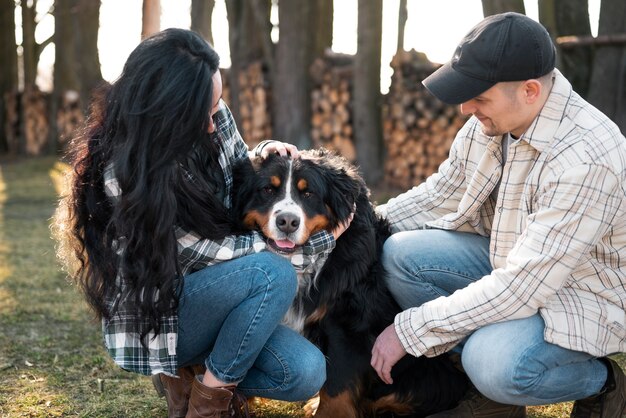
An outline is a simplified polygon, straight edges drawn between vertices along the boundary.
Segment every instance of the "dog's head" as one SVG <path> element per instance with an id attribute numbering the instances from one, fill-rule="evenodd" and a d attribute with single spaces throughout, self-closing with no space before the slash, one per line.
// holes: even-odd
<path id="1" fill-rule="evenodd" d="M 260 230 L 269 240 L 270 245 L 275 249 L 282 252 L 290 252 L 307 241 L 311 235 L 323 229 L 330 231 L 349 218 L 360 195 L 367 196 L 368 192 L 364 182 L 355 169 L 347 160 L 327 150 L 320 149 L 308 151 L 301 151 L 299 159 L 290 159 L 274 155 L 264 159 L 244 160 L 236 166 L 234 172 L 234 194 L 233 209 L 239 223 L 246 229 Z"/>

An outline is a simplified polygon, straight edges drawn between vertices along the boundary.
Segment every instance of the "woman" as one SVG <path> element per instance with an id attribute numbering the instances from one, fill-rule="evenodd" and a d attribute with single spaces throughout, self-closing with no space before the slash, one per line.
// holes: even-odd
<path id="1" fill-rule="evenodd" d="M 279 323 L 291 303 L 297 286 L 295 269 L 289 260 L 266 251 L 266 244 L 257 232 L 236 236 L 230 234 L 231 166 L 236 160 L 248 157 L 247 147 L 239 135 L 230 112 L 221 99 L 222 87 L 217 53 L 197 34 L 182 29 L 167 29 L 142 42 L 130 55 L 120 76 L 94 106 L 85 133 L 74 142 L 72 160 L 74 175 L 71 193 L 67 200 L 69 232 L 73 241 L 72 251 L 81 263 L 74 275 L 94 311 L 102 320 L 106 346 L 114 361 L 124 369 L 157 377 L 156 386 L 162 386 L 168 402 L 169 415 L 180 417 L 230 416 L 239 413 L 237 394 L 291 400 L 303 400 L 315 394 L 325 380 L 325 362 L 321 352 L 304 338 Z M 299 260 L 299 269 L 326 257 L 347 225 L 330 232 L 323 231 L 315 235 L 293 260 Z M 258 153 L 263 156 L 273 152 L 297 157 L 296 147 L 271 140 Z M 203 376 L 196 378 L 194 365 L 207 366 Z"/>

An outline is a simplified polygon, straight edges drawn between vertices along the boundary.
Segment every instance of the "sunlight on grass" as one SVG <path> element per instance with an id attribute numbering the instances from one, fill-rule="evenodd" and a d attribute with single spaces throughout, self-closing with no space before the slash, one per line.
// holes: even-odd
<path id="1" fill-rule="evenodd" d="M 10 251 L 10 247 L 6 243 L 4 239 L 4 228 L 5 224 L 4 219 L 4 206 L 7 199 L 7 188 L 4 179 L 3 170 L 0 165 L 0 314 L 11 312 L 15 309 L 16 302 L 11 293 L 3 284 L 6 279 L 11 275 L 12 269 L 7 259 L 7 255 Z"/>
<path id="2" fill-rule="evenodd" d="M 49 175 L 51 179 L 57 195 L 61 197 L 65 196 L 68 192 L 70 187 L 68 174 L 71 168 L 68 164 L 58 161 L 54 165 L 49 171 Z"/>

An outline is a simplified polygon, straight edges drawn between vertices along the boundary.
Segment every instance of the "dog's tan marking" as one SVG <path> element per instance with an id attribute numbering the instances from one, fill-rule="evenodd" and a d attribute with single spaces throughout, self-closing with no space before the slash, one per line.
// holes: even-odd
<path id="1" fill-rule="evenodd" d="M 254 210 L 253 211 L 247 212 L 244 217 L 243 222 L 246 227 L 251 230 L 256 230 L 254 229 L 261 228 L 265 232 L 269 219 L 267 215 L 258 211 Z"/>
<path id="2" fill-rule="evenodd" d="M 371 406 L 373 416 L 377 415 L 382 412 L 391 412 L 395 414 L 402 415 L 409 415 L 414 412 L 410 406 L 410 402 L 406 401 L 403 402 L 398 399 L 395 394 L 391 394 L 380 398 L 373 402 Z"/>
<path id="3" fill-rule="evenodd" d="M 327 229 L 329 225 L 329 219 L 325 216 L 320 214 L 310 218 L 304 219 L 305 226 L 306 230 L 302 240 L 302 242 L 306 242 L 310 236 L 319 231 L 323 229 Z"/>
<path id="4" fill-rule="evenodd" d="M 306 179 L 299 179 L 297 183 L 297 188 L 299 191 L 303 191 L 307 189 L 308 185 L 308 183 Z"/>
<path id="5" fill-rule="evenodd" d="M 315 413 L 315 418 L 356 418 L 359 416 L 355 406 L 350 391 L 345 391 L 334 397 L 330 397 L 323 388 L 319 393 L 319 404 Z"/>
<path id="6" fill-rule="evenodd" d="M 271 176 L 270 181 L 271 185 L 277 188 L 280 187 L 281 183 L 281 180 L 279 176 Z"/>
<path id="7" fill-rule="evenodd" d="M 321 321 L 326 315 L 329 308 L 325 305 L 316 308 L 314 312 L 306 318 L 306 325 Z"/>

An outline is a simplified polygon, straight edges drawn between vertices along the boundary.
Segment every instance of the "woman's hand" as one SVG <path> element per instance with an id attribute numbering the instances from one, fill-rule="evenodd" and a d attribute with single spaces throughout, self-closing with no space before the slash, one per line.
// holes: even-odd
<path id="1" fill-rule="evenodd" d="M 299 153 L 297 147 L 291 144 L 272 140 L 263 145 L 260 151 L 257 155 L 263 158 L 267 158 L 271 153 L 276 153 L 283 157 L 290 157 L 295 159 L 299 157 Z"/>
<path id="2" fill-rule="evenodd" d="M 371 364 L 383 382 L 388 384 L 392 384 L 391 371 L 394 365 L 403 357 L 407 354 L 395 330 L 394 324 L 391 324 L 378 336 L 372 349 L 372 353 Z"/>

